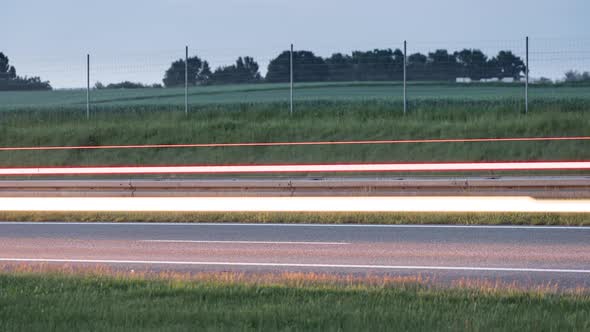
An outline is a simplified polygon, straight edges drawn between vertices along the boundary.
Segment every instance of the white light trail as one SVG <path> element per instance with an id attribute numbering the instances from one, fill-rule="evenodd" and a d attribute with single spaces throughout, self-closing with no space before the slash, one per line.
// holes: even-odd
<path id="1" fill-rule="evenodd" d="M 590 161 L 529 161 L 527 162 L 483 162 L 455 163 L 451 162 L 443 163 L 373 163 L 341 164 L 296 164 L 274 165 L 198 165 L 176 166 L 111 166 L 89 167 L 46 167 L 12 168 L 0 168 L 0 176 L 47 175 L 99 175 L 122 174 L 196 174 L 283 173 L 342 172 L 422 172 L 426 171 L 435 172 L 466 171 L 492 171 L 525 170 L 529 171 L 540 170 L 590 170 Z"/>
<path id="2" fill-rule="evenodd" d="M 519 212 L 590 213 L 590 199 L 567 200 L 563 199 L 536 199 L 529 197 L 473 197 L 468 197 L 0 197 L 0 211 L 34 211 L 125 212 Z"/>

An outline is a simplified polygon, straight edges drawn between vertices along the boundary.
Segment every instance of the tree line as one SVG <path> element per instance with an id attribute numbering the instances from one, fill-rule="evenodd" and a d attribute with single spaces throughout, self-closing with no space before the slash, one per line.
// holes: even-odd
<path id="1" fill-rule="evenodd" d="M 400 49 L 376 49 L 368 51 L 354 51 L 349 54 L 335 53 L 325 59 L 309 51 L 293 51 L 293 73 L 295 82 L 381 81 L 398 81 L 403 79 L 404 55 Z M 465 49 L 451 53 L 443 48 L 426 54 L 418 53 L 410 54 L 407 59 L 407 79 L 411 81 L 454 81 L 458 78 L 467 78 L 473 81 L 488 79 L 521 79 L 525 72 L 526 67 L 522 59 L 508 50 L 499 51 L 495 56 L 489 57 L 479 49 Z M 210 85 L 252 83 L 277 83 L 290 81 L 291 53 L 285 50 L 269 62 L 265 77 L 261 74 L 259 64 L 250 56 L 239 57 L 234 64 L 217 68 L 213 72 L 208 62 L 197 56 L 188 57 L 188 85 Z M 9 59 L 4 53 L 0 52 L 0 90 L 52 90 L 50 83 L 37 77 L 22 77 L 17 75 L 16 68 L 10 64 Z M 183 58 L 173 62 L 165 72 L 163 83 L 165 87 L 182 86 L 185 82 L 185 62 Z M 97 82 L 94 88 L 103 89 L 161 88 L 161 84 L 144 84 L 125 81 L 106 85 Z M 574 84 L 590 82 L 590 74 L 586 72 L 567 71 L 563 82 Z M 539 82 L 554 83 L 549 79 L 541 78 Z"/>
<path id="2" fill-rule="evenodd" d="M 404 55 L 400 49 L 377 49 L 370 51 L 355 51 L 350 54 L 336 53 L 324 59 L 310 51 L 293 51 L 293 73 L 295 82 L 361 81 L 395 81 L 403 79 Z M 408 56 L 407 63 L 407 79 L 415 81 L 454 81 L 458 78 L 468 78 L 475 81 L 486 79 L 509 79 L 518 80 L 524 75 L 526 67 L 522 59 L 508 50 L 500 51 L 495 57 L 489 57 L 480 50 L 474 49 L 466 49 L 451 53 L 443 48 L 427 54 L 415 53 Z M 277 83 L 290 81 L 291 51 L 284 51 L 270 61 L 266 76 L 261 76 L 258 63 L 251 57 L 239 57 L 235 64 L 218 68 L 212 72 L 208 62 L 196 56 L 188 58 L 188 84 L 193 85 L 252 83 L 261 82 Z M 166 87 L 185 85 L 185 61 L 181 59 L 176 61 L 166 70 L 163 82 Z"/>
<path id="3" fill-rule="evenodd" d="M 48 81 L 43 81 L 38 77 L 22 77 L 17 75 L 16 68 L 10 64 L 9 58 L 4 53 L 0 52 L 0 91 L 36 90 L 51 90 L 52 88 Z"/>

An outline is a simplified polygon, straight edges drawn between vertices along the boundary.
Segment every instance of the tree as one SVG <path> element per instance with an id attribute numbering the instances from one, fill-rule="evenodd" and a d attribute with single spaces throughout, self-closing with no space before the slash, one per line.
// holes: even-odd
<path id="1" fill-rule="evenodd" d="M 578 72 L 573 70 L 570 70 L 565 73 L 565 81 L 568 82 L 575 82 L 579 80 L 579 74 Z"/>
<path id="2" fill-rule="evenodd" d="M 15 79 L 17 77 L 16 72 L 16 71 L 15 67 L 11 66 L 8 73 L 8 78 L 11 79 Z"/>
<path id="3" fill-rule="evenodd" d="M 447 50 L 439 49 L 434 52 L 428 54 L 427 65 L 428 69 L 430 73 L 430 78 L 434 80 L 453 81 L 460 76 L 460 67 L 454 54 L 449 54 Z"/>
<path id="4" fill-rule="evenodd" d="M 234 65 L 217 68 L 211 76 L 211 84 L 229 84 L 252 83 L 260 82 L 262 78 L 259 70 L 259 64 L 251 57 L 245 56 L 247 57 L 239 57 Z"/>
<path id="5" fill-rule="evenodd" d="M 466 49 L 454 53 L 456 59 L 460 67 L 459 72 L 461 77 L 468 77 L 473 80 L 480 80 L 484 78 L 490 78 L 492 72 L 489 67 L 488 57 L 480 50 L 474 49 Z"/>
<path id="6" fill-rule="evenodd" d="M 15 68 L 9 64 L 9 59 L 4 53 L 0 52 L 0 79 L 14 79 L 17 77 Z"/>
<path id="7" fill-rule="evenodd" d="M 316 82 L 327 81 L 330 76 L 329 68 L 324 59 L 315 55 L 309 51 L 297 51 L 293 53 L 294 80 L 298 82 Z M 290 78 L 290 51 L 284 51 L 276 58 L 269 63 L 266 79 L 269 82 L 289 82 Z"/>
<path id="8" fill-rule="evenodd" d="M 204 61 L 200 72 L 200 76 L 202 84 L 208 84 L 212 75 L 212 73 L 208 62 L 206 61 Z"/>
<path id="9" fill-rule="evenodd" d="M 188 72 L 188 85 L 202 85 L 207 84 L 210 76 L 210 71 L 208 63 L 202 60 L 197 56 L 188 57 L 188 64 L 187 68 Z M 171 67 L 165 72 L 163 82 L 166 87 L 180 86 L 185 84 L 185 59 L 180 59 L 171 63 Z"/>
<path id="10" fill-rule="evenodd" d="M 508 78 L 512 78 L 515 80 L 520 80 L 521 76 L 525 73 L 526 67 L 524 63 L 521 58 L 516 56 L 510 51 L 500 51 L 497 56 L 490 61 L 492 70 L 492 77 L 498 77 L 499 79 Z"/>
<path id="11" fill-rule="evenodd" d="M 8 57 L 4 53 L 0 52 L 0 91 L 23 90 L 51 90 L 51 84 L 47 81 L 43 81 L 38 77 L 20 77 L 17 75 L 16 68 L 10 65 Z"/>
<path id="12" fill-rule="evenodd" d="M 419 53 L 415 53 L 408 56 L 407 67 L 407 80 L 424 80 L 428 79 L 427 61 L 428 59 L 426 55 Z"/>
<path id="13" fill-rule="evenodd" d="M 570 70 L 565 73 L 565 82 L 568 83 L 590 82 L 590 72 L 584 72 L 582 73 L 574 70 Z"/>
<path id="14" fill-rule="evenodd" d="M 401 80 L 403 73 L 403 52 L 397 48 L 394 52 L 390 49 L 374 49 L 376 50 L 366 52 L 356 51 L 352 53 L 352 61 L 355 67 L 355 79 L 359 81 L 372 81 L 395 80 Z"/>
<path id="15" fill-rule="evenodd" d="M 355 80 L 354 64 L 351 56 L 339 53 L 335 53 L 330 57 L 325 60 L 326 64 L 328 65 L 329 71 L 329 81 L 351 81 Z"/>

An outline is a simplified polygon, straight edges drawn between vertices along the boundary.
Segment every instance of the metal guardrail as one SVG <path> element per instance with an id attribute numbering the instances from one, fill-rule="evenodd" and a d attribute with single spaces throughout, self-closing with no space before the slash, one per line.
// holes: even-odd
<path id="1" fill-rule="evenodd" d="M 556 176 L 554 177 L 502 177 L 494 178 L 472 177 L 434 178 L 309 178 L 227 179 L 181 179 L 159 180 L 154 179 L 108 180 L 10 180 L 0 181 L 0 197 L 242 197 L 267 196 L 271 197 L 349 196 L 529 196 L 539 198 L 590 198 L 590 177 L 578 176 Z"/>

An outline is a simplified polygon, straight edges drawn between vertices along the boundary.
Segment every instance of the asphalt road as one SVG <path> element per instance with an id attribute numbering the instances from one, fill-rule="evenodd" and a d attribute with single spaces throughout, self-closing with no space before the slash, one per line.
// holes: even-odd
<path id="1" fill-rule="evenodd" d="M 108 265 L 120 269 L 133 269 L 199 271 L 279 272 L 292 271 L 351 274 L 421 275 L 444 283 L 465 279 L 483 279 L 492 281 L 513 282 L 531 286 L 553 284 L 566 288 L 590 287 L 590 228 L 569 227 L 469 226 L 411 226 L 331 225 L 195 224 L 23 223 L 0 223 L 0 264 L 14 264 Z"/>

